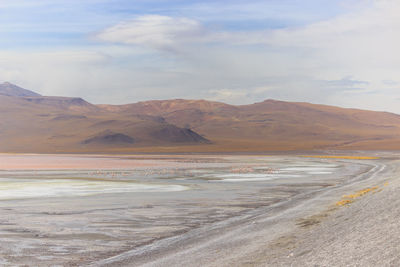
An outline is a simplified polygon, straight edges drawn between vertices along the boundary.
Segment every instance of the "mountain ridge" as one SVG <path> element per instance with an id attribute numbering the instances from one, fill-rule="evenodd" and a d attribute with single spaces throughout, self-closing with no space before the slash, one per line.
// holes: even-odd
<path id="1" fill-rule="evenodd" d="M 23 88 L 8 83 L 8 87 L 17 88 L 11 95 L 0 94 L 0 152 L 74 152 L 85 153 L 104 152 L 121 153 L 144 152 L 214 152 L 311 150 L 322 149 L 400 149 L 400 114 L 339 107 L 301 102 L 289 102 L 270 99 L 252 104 L 244 105 L 232 105 L 216 101 L 179 99 L 169 100 L 153 100 L 121 105 L 96 105 L 76 97 L 28 96 L 19 94 Z"/>

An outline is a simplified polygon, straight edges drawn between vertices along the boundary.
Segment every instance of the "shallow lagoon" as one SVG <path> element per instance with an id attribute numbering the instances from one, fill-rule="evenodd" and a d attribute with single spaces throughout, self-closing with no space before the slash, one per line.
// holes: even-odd
<path id="1" fill-rule="evenodd" d="M 182 234 L 196 228 L 206 227 L 220 221 L 257 211 L 261 208 L 281 203 L 295 196 L 344 182 L 355 173 L 361 172 L 367 167 L 342 160 L 307 158 L 290 156 L 115 156 L 0 155 L 0 257 L 2 265 L 31 264 L 43 266 L 76 264 L 83 265 L 116 255 L 166 237 Z"/>

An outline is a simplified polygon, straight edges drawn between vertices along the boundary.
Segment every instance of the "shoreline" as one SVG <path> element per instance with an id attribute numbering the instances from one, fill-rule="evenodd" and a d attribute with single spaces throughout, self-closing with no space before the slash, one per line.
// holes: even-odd
<path id="1" fill-rule="evenodd" d="M 36 263 L 42 266 L 62 265 L 109 266 L 262 266 L 281 255 L 288 256 L 286 248 L 299 241 L 295 236 L 329 218 L 326 208 L 340 200 L 340 195 L 353 193 L 379 180 L 392 172 L 392 158 L 333 156 L 304 157 L 292 155 L 269 157 L 235 155 L 182 156 L 129 156 L 125 157 L 45 155 L 19 155 L 10 157 L 29 164 L 36 163 L 40 170 L 25 170 L 17 169 L 0 171 L 4 188 L 22 193 L 40 189 L 43 196 L 53 190 L 63 193 L 53 198 L 39 197 L 2 201 L 0 207 L 6 218 L 0 225 L 0 230 L 4 235 L 2 247 L 3 258 L 10 263 Z M 84 169 L 60 170 L 60 162 L 72 160 L 81 164 L 95 164 L 97 170 L 104 162 L 118 168 L 130 167 L 125 171 L 88 171 Z M 172 186 L 177 184 L 189 186 L 190 190 L 173 193 L 161 190 L 159 185 Z M 119 193 L 129 180 L 132 186 L 146 191 L 134 193 Z M 43 171 L 43 163 L 48 163 L 49 158 L 57 167 L 57 172 L 50 168 Z M 89 185 L 94 186 L 87 196 L 71 196 L 89 189 Z M 25 259 L 16 257 L 22 250 L 30 255 Z M 277 173 L 268 173 L 272 169 L 276 168 Z M 100 192 L 105 188 L 110 193 Z M 275 254 L 268 257 L 272 250 Z M 246 173 L 250 169 L 254 174 Z M 3 166 L 8 162 L 2 160 Z"/>
<path id="2" fill-rule="evenodd" d="M 67 154 L 45 154 L 23 153 L 0 153 L 0 171 L 38 170 L 89 170 L 93 169 L 108 170 L 125 168 L 128 169 L 136 169 L 146 167 L 168 167 L 168 164 L 160 165 L 160 161 L 154 164 L 147 163 L 152 159 L 170 161 L 177 159 L 184 159 L 191 156 L 199 158 L 228 157 L 226 158 L 237 156 L 247 157 L 270 156 L 295 156 L 307 158 L 324 159 L 379 159 L 379 157 L 363 156 L 365 154 L 358 152 L 337 154 L 333 155 L 329 153 L 314 152 L 314 154 L 303 152 L 295 152 L 297 153 L 275 154 L 259 154 L 255 153 L 243 154 L 240 153 L 236 154 L 157 154 Z"/>
<path id="3" fill-rule="evenodd" d="M 398 179 L 400 170 L 400 161 L 396 160 L 392 165 L 393 171 L 385 177 L 381 177 L 365 186 L 378 185 L 377 189 L 356 199 L 352 202 L 336 208 L 329 213 L 316 224 L 297 231 L 293 236 L 291 246 L 286 246 L 281 249 L 278 256 L 267 253 L 258 257 L 259 261 L 266 265 L 277 266 L 390 266 L 396 266 L 400 264 L 398 218 L 400 217 L 399 202 L 400 183 Z"/>
<path id="4" fill-rule="evenodd" d="M 110 258 L 96 262 L 92 266 L 133 266 L 268 266 L 272 264 L 271 260 L 279 259 L 278 255 L 282 253 L 281 257 L 290 257 L 291 252 L 286 255 L 286 249 L 295 243 L 292 237 L 304 231 L 304 225 L 308 228 L 317 226 L 324 220 L 328 220 L 337 209 L 330 210 L 341 195 L 366 186 L 370 184 L 382 183 L 381 176 L 388 171 L 383 159 L 380 163 L 372 164 L 370 169 L 366 172 L 353 177 L 351 182 L 345 183 L 339 186 L 314 192 L 307 196 L 299 195 L 287 202 L 274 205 L 264 209 L 265 213 L 254 216 L 244 216 L 240 219 L 236 218 L 231 222 L 226 221 L 203 229 L 197 229 L 181 236 L 158 241 L 153 244 L 126 252 Z M 275 260 L 272 265 L 280 265 Z M 315 221 L 307 222 L 312 217 Z M 316 219 L 320 214 L 320 218 Z"/>

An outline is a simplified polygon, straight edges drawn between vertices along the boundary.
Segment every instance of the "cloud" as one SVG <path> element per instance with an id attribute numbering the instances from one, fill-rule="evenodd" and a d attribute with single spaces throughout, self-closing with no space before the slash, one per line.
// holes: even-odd
<path id="1" fill-rule="evenodd" d="M 94 35 L 98 41 L 140 46 L 170 52 L 176 52 L 182 49 L 187 49 L 194 46 L 214 44 L 221 45 L 244 45 L 265 44 L 271 33 L 265 30 L 247 31 L 231 31 L 206 27 L 199 21 L 190 18 L 155 15 L 143 15 L 131 20 L 118 23 L 118 24 L 107 28 Z"/>
<path id="2" fill-rule="evenodd" d="M 80 96 L 82 91 L 86 91 L 85 94 L 91 93 L 90 87 L 97 88 L 93 85 L 100 82 L 105 78 L 95 77 L 103 71 L 111 59 L 105 54 L 91 51 L 79 50 L 74 51 L 66 50 L 68 51 L 44 52 L 18 52 L 0 51 L 0 79 L 3 81 L 9 81 L 29 89 L 36 91 L 45 95 Z"/>
<path id="3" fill-rule="evenodd" d="M 207 99 L 215 101 L 219 101 L 227 103 L 238 104 L 243 104 L 243 103 L 248 101 L 249 100 L 249 96 L 246 90 L 242 90 L 238 91 L 239 90 L 222 89 L 218 89 L 220 90 L 211 90 L 208 92 L 209 96 L 208 95 Z"/>
<path id="4" fill-rule="evenodd" d="M 71 26 L 68 22 L 47 17 L 53 24 L 40 19 L 37 24 L 24 20 L 31 13 L 25 13 L 16 19 L 13 13 L 8 24 L 20 29 L 19 22 L 24 21 L 27 33 L 32 29 L 71 31 L 81 33 L 73 36 L 80 39 L 71 46 L 64 45 L 69 37 L 61 40 L 58 47 L 47 45 L 36 47 L 31 35 L 25 33 L 24 43 L 30 44 L 19 50 L 12 45 L 0 51 L 0 77 L 45 94 L 78 95 L 94 102 L 124 103 L 157 98 L 206 98 L 238 104 L 256 102 L 269 98 L 293 101 L 302 101 L 400 112 L 399 104 L 390 100 L 396 98 L 399 90 L 398 67 L 400 63 L 400 55 L 397 51 L 400 44 L 400 19 L 400 2 L 396 0 L 352 0 L 343 12 L 330 11 L 335 4 L 351 1 L 299 0 L 243 1 L 179 1 L 151 1 L 124 1 L 123 12 L 111 14 L 99 11 L 102 1 L 104 10 L 117 6 L 108 1 L 93 0 L 98 3 L 95 10 L 96 16 L 90 16 L 93 10 L 75 0 L 71 5 L 62 1 L 77 22 Z M 14 28 L 2 23 L 4 29 L 1 45 L 13 39 Z M 31 1 L 19 0 L 15 5 L 30 5 Z M 318 14 L 324 8 L 323 14 L 307 19 L 309 13 Z M 51 4 L 49 0 L 35 2 L 47 3 L 57 10 L 58 5 Z M 33 14 L 42 14 L 46 9 L 40 7 Z M 87 37 L 94 35 L 96 42 Z M 235 17 L 242 8 L 242 13 Z"/>
<path id="5" fill-rule="evenodd" d="M 136 45 L 140 45 L 162 50 L 175 50 L 176 47 L 187 43 L 192 43 L 200 40 L 205 33 L 203 28 L 200 23 L 194 20 L 186 18 L 178 18 L 156 15 L 145 15 L 126 22 L 122 22 L 106 29 L 101 32 L 96 36 L 98 40 L 117 43 Z"/>
<path id="6" fill-rule="evenodd" d="M 332 90 L 338 93 L 342 92 L 351 91 L 357 91 L 361 92 L 362 91 L 366 91 L 365 89 L 369 84 L 369 82 L 365 81 L 355 80 L 350 76 L 346 76 L 341 79 L 337 80 L 320 81 L 320 87 L 325 89 L 328 90 Z"/>
<path id="7" fill-rule="evenodd" d="M 381 82 L 387 86 L 396 86 L 400 85 L 400 82 L 392 80 L 384 80 Z"/>

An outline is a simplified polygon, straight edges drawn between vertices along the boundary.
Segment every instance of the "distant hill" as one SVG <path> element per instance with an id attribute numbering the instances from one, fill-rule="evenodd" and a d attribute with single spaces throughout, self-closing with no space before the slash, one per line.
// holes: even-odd
<path id="1" fill-rule="evenodd" d="M 236 106 L 223 103 L 201 100 L 179 100 L 149 101 L 117 106 L 101 105 L 103 109 L 119 114 L 134 115 L 149 115 L 161 117 L 167 122 L 182 127 L 189 128 L 213 141 L 214 147 L 207 147 L 212 150 L 237 151 L 265 151 L 329 149 L 391 149 L 400 148 L 400 116 L 393 113 L 341 108 L 332 106 L 270 100 L 248 105 L 240 105 Z"/>
<path id="2" fill-rule="evenodd" d="M 211 143 L 207 139 L 189 129 L 176 126 L 157 116 L 128 114 L 120 114 L 109 111 L 101 107 L 91 104 L 80 98 L 41 96 L 31 91 L 26 90 L 30 94 L 21 94 L 26 89 L 7 83 L 7 94 L 0 94 L 0 152 L 108 152 L 118 152 L 122 150 L 127 151 L 138 147 L 159 146 L 196 145 Z"/>
<path id="3" fill-rule="evenodd" d="M 0 95 L 10 96 L 23 97 L 28 97 L 41 96 L 41 95 L 36 93 L 22 88 L 8 82 L 5 82 L 0 84 Z"/>
<path id="4" fill-rule="evenodd" d="M 185 100 L 181 99 L 160 101 L 148 101 L 125 105 L 94 105 L 80 98 L 57 97 L 43 96 L 9 83 L 5 83 L 0 85 L 0 152 L 96 152 L 119 153 L 146 152 L 193 152 L 270 151 L 328 149 L 400 149 L 400 116 L 392 113 L 340 108 L 331 106 L 269 100 L 249 105 L 236 106 L 223 103 L 203 100 Z"/>

